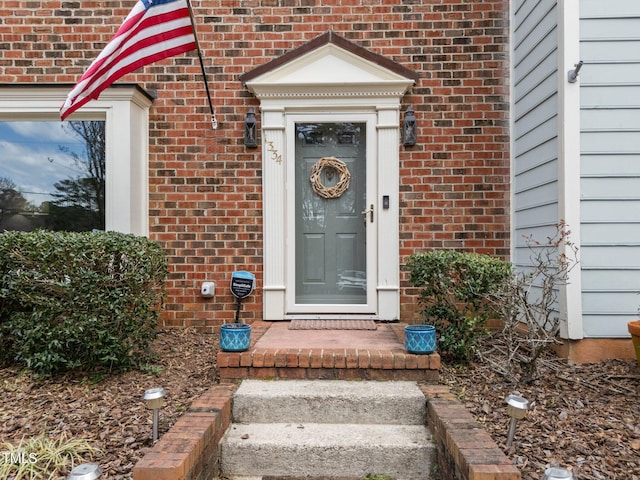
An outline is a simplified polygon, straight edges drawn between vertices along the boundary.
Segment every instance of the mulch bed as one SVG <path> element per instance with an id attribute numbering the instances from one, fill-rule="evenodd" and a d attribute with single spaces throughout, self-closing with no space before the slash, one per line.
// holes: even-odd
<path id="1" fill-rule="evenodd" d="M 487 363 L 477 364 L 465 369 L 444 364 L 441 378 L 458 396 L 460 400 L 486 429 L 503 450 L 520 469 L 524 480 L 540 480 L 548 466 L 557 466 L 571 470 L 576 479 L 618 480 L 640 480 L 640 370 L 635 361 L 612 360 L 595 364 L 572 365 L 549 354 L 539 362 L 539 378 L 530 385 L 518 385 L 508 382 Z M 514 440 L 510 448 L 505 447 L 510 419 L 507 415 L 505 397 L 515 391 L 531 403 L 525 418 L 517 422 Z"/>
<path id="2" fill-rule="evenodd" d="M 152 413 L 144 407 L 143 395 L 146 389 L 162 386 L 166 391 L 165 404 L 160 413 L 159 435 L 163 435 L 192 402 L 216 382 L 216 354 L 219 344 L 217 335 L 204 335 L 188 329 L 173 329 L 160 332 L 154 344 L 158 359 L 144 371 L 132 371 L 100 377 L 77 374 L 48 379 L 38 379 L 28 372 L 13 368 L 0 368 L 0 453 L 5 450 L 1 444 L 8 441 L 15 446 L 23 439 L 44 433 L 54 437 L 66 432 L 68 437 L 85 439 L 102 452 L 88 461 L 96 461 L 106 472 L 100 479 L 128 479 L 135 464 L 151 445 Z M 53 478 L 66 478 L 67 472 L 59 472 L 60 476 Z"/>
<path id="3" fill-rule="evenodd" d="M 546 356 L 540 368 L 541 378 L 529 386 L 516 386 L 507 382 L 485 363 L 462 369 L 444 362 L 441 377 L 501 447 L 505 444 L 509 420 L 506 411 L 505 396 L 515 390 L 532 403 L 527 416 L 518 423 L 512 448 L 502 448 L 521 470 L 525 480 L 540 480 L 546 466 L 554 463 L 573 470 L 579 480 L 596 479 L 640 480 L 640 368 L 633 361 L 612 361 L 591 365 L 571 365 L 552 356 Z M 218 335 L 204 335 L 189 329 L 160 331 L 154 346 L 159 358 L 144 371 L 134 371 L 97 378 L 80 374 L 48 379 L 37 379 L 32 374 L 13 368 L 0 368 L 0 442 L 18 443 L 21 439 L 44 433 L 55 435 L 65 432 L 74 438 L 84 438 L 102 451 L 94 459 L 106 470 L 102 479 L 130 479 L 132 468 L 151 445 L 151 413 L 145 409 L 142 397 L 146 389 L 162 386 L 167 392 L 166 403 L 161 412 L 160 435 L 166 432 L 195 399 L 217 381 L 215 359 L 218 346 Z M 68 472 L 60 472 L 59 478 L 64 478 Z"/>

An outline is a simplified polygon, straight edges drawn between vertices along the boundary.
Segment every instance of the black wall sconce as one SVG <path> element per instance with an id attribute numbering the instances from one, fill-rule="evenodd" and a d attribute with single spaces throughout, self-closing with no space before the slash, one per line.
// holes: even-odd
<path id="1" fill-rule="evenodd" d="M 244 122 L 244 143 L 246 147 L 251 148 L 257 148 L 257 125 L 253 108 L 250 108 L 245 117 Z"/>
<path id="2" fill-rule="evenodd" d="M 416 144 L 417 140 L 417 131 L 416 119 L 413 108 L 409 106 L 405 114 L 403 125 L 403 142 L 404 146 L 412 146 Z"/>

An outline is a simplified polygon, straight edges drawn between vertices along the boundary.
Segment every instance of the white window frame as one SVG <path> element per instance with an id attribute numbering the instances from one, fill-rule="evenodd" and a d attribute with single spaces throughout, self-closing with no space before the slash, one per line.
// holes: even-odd
<path id="1" fill-rule="evenodd" d="M 118 85 L 102 92 L 99 99 L 90 102 L 70 116 L 68 120 L 102 120 L 106 122 L 105 129 L 106 187 L 105 230 L 147 236 L 149 223 L 148 206 L 148 136 L 149 114 L 152 98 L 138 87 L 130 85 Z M 21 86 L 4 85 L 0 87 L 0 121 L 60 121 L 59 110 L 72 86 L 57 87 Z"/>

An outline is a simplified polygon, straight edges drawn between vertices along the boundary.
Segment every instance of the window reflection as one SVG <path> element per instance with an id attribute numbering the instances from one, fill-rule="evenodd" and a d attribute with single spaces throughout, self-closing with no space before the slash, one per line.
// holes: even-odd
<path id="1" fill-rule="evenodd" d="M 0 123 L 0 231 L 11 230 L 31 231 L 39 228 L 52 230 L 83 231 L 105 228 L 105 121 L 79 121 L 62 123 L 55 121 L 10 121 Z"/>

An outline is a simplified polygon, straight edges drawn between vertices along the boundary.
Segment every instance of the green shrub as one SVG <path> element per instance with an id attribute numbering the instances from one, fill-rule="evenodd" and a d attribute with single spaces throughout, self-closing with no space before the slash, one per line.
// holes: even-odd
<path id="1" fill-rule="evenodd" d="M 7 232 L 0 235 L 0 362 L 20 364 L 44 375 L 79 368 L 87 370 L 129 368 L 142 363 L 156 334 L 157 319 L 164 294 L 164 283 L 167 272 L 165 253 L 159 245 L 144 238 L 112 232 Z"/>
<path id="2" fill-rule="evenodd" d="M 407 264 L 410 274 L 410 281 L 413 286 L 420 288 L 420 300 L 423 306 L 424 321 L 435 326 L 438 333 L 439 350 L 446 355 L 450 355 L 454 361 L 466 363 L 473 357 L 478 340 L 486 334 L 486 321 L 491 315 L 491 308 L 485 299 L 489 293 L 497 289 L 510 273 L 510 264 L 499 259 L 486 255 L 448 250 L 439 250 L 411 255 Z"/>

